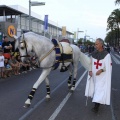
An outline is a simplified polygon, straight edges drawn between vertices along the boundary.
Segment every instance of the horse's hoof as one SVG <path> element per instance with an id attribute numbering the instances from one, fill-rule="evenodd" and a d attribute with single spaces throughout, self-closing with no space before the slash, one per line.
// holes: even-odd
<path id="1" fill-rule="evenodd" d="M 68 89 L 71 89 L 72 86 L 68 86 Z"/>
<path id="2" fill-rule="evenodd" d="M 74 87 L 71 87 L 70 92 L 73 93 L 75 89 Z"/>
<path id="3" fill-rule="evenodd" d="M 50 98 L 46 98 L 46 101 L 50 101 Z"/>
<path id="4" fill-rule="evenodd" d="M 72 93 L 75 91 L 71 90 L 69 91 Z"/>
<path id="5" fill-rule="evenodd" d="M 70 84 L 68 84 L 68 88 L 71 89 L 72 85 Z"/>
<path id="6" fill-rule="evenodd" d="M 50 99 L 50 95 L 46 95 L 46 101 L 49 101 Z"/>
<path id="7" fill-rule="evenodd" d="M 22 107 L 26 108 L 30 107 L 30 104 L 26 104 Z"/>

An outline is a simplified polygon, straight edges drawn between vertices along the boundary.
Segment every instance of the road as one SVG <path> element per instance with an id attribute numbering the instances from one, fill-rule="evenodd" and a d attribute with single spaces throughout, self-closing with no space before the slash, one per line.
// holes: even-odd
<path id="1" fill-rule="evenodd" d="M 46 94 L 46 89 L 44 81 L 39 87 L 37 90 L 31 105 L 30 107 L 26 109 L 23 107 L 24 103 L 27 98 L 28 95 L 31 90 L 33 85 L 39 76 L 41 72 L 41 69 L 37 69 L 30 71 L 27 73 L 20 74 L 19 76 L 12 76 L 8 78 L 4 79 L 0 79 L 0 120 L 120 120 L 120 114 L 119 116 L 120 108 L 120 79 L 119 81 L 120 75 L 120 56 L 116 54 L 113 53 L 111 54 L 112 58 L 113 71 L 112 76 L 112 85 L 111 92 L 112 90 L 111 101 L 111 105 L 109 106 L 103 106 L 105 105 L 100 106 L 100 110 L 97 115 L 91 111 L 91 109 L 94 105 L 91 101 L 90 97 L 87 102 L 87 107 L 86 104 L 86 98 L 84 95 L 85 88 L 87 75 L 87 71 L 79 64 L 78 68 L 78 72 L 76 88 L 74 92 L 72 94 L 69 90 L 67 86 L 68 72 L 62 73 L 61 73 L 57 70 L 51 72 L 49 76 L 50 81 L 51 93 L 51 99 L 47 102 L 45 98 Z"/>

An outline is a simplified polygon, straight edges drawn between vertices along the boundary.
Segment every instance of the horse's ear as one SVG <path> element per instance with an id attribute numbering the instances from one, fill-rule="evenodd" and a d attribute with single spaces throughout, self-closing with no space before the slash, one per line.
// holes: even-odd
<path id="1" fill-rule="evenodd" d="M 18 47 L 18 42 L 19 44 L 18 39 L 18 37 L 14 35 L 13 37 L 15 41 L 15 51 Z"/>
<path id="2" fill-rule="evenodd" d="M 16 40 L 19 38 L 15 35 L 13 35 L 13 38 Z"/>

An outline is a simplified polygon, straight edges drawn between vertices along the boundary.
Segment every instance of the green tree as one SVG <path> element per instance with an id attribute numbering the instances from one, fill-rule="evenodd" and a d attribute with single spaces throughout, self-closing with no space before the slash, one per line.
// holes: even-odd
<path id="1" fill-rule="evenodd" d="M 119 31 L 120 27 L 120 9 L 115 9 L 108 18 L 107 21 L 107 30 L 112 30 L 110 31 L 116 30 L 116 34 L 117 36 L 116 39 L 117 37 L 116 42 L 118 46 L 119 44 L 119 38 L 120 34 L 119 33 L 120 29 Z"/>
<path id="2" fill-rule="evenodd" d="M 82 44 L 83 38 L 81 38 L 78 40 L 78 44 Z"/>
<path id="3" fill-rule="evenodd" d="M 116 4 L 120 4 L 120 0 L 116 0 L 115 3 Z"/>

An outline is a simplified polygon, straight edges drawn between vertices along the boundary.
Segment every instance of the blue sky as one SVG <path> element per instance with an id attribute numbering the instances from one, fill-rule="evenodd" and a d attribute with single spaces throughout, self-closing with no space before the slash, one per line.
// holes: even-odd
<path id="1" fill-rule="evenodd" d="M 59 24 L 59 26 L 66 26 L 67 30 L 69 30 L 72 32 L 77 31 L 78 27 L 80 31 L 84 31 L 83 33 L 79 33 L 79 37 L 84 37 L 85 34 L 89 35 L 91 38 L 95 39 L 99 37 L 100 37 L 103 39 L 104 39 L 106 35 L 107 19 L 113 10 L 120 8 L 120 6 L 117 5 L 115 6 L 114 0 L 74 0 L 30 0 L 33 1 L 45 2 L 47 4 L 44 6 L 36 6 L 31 8 L 31 10 L 42 16 L 43 19 L 44 17 L 44 15 L 49 15 L 49 19 Z M 20 5 L 28 9 L 29 7 L 29 0 L 0 0 L 0 5 Z"/>

